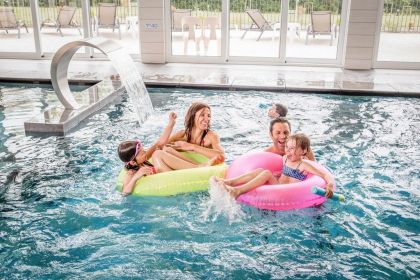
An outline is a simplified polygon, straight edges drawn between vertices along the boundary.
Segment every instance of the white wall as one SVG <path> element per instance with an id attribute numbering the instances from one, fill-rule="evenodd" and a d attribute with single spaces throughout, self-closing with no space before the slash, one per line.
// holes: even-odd
<path id="1" fill-rule="evenodd" d="M 349 69 L 370 69 L 373 67 L 374 55 L 374 49 L 379 6 L 381 2 L 380 0 L 351 0 L 349 15 L 349 20 L 347 36 L 347 42 L 344 55 L 345 57 L 344 68 Z"/>
<path id="2" fill-rule="evenodd" d="M 166 63 L 165 54 L 165 45 L 164 22 L 164 0 L 139 0 L 139 19 L 141 47 L 141 59 L 143 63 Z"/>

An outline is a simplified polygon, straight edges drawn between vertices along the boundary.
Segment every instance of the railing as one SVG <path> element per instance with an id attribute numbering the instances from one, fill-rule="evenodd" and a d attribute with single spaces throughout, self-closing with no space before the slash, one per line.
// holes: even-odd
<path id="1" fill-rule="evenodd" d="M 82 24 L 82 10 L 80 1 L 72 0 L 39 0 L 39 6 L 40 18 L 41 22 L 45 20 L 53 20 L 57 19 L 60 6 L 65 6 L 76 7 L 76 12 L 73 19 L 76 23 Z M 123 24 L 128 16 L 137 16 L 138 12 L 137 1 L 122 0 L 112 1 L 103 1 L 91 0 L 90 12 L 90 16 L 93 18 L 97 17 L 98 10 L 97 3 L 108 2 L 117 3 L 117 19 L 118 17 Z M 29 0 L 0 0 L 0 6 L 13 7 L 17 18 L 28 24 L 26 26 L 32 26 L 31 8 L 30 10 Z"/>
<path id="2" fill-rule="evenodd" d="M 420 0 L 385 0 L 384 5 L 384 14 L 383 12 L 381 31 L 388 32 L 420 32 Z"/>
<path id="3" fill-rule="evenodd" d="M 420 0 L 385 0 L 381 31 L 388 32 L 420 32 Z M 245 9 L 259 9 L 269 23 L 279 22 L 281 8 L 279 0 L 230 0 L 230 28 L 238 28 L 243 29 L 248 27 L 252 23 L 250 18 L 245 14 Z M 328 10 L 332 12 L 332 23 L 336 25 L 340 23 L 341 6 L 342 0 L 289 0 L 288 22 L 300 23 L 303 29 L 311 22 L 310 15 L 312 11 Z M 172 9 L 190 9 L 192 15 L 203 17 L 221 15 L 222 0 L 171 0 Z M 41 21 L 46 20 L 55 20 L 58 15 L 59 7 L 62 5 L 72 6 L 77 8 L 74 20 L 80 24 L 82 23 L 81 2 L 76 0 L 40 0 L 39 5 Z M 97 2 L 112 2 L 117 4 L 117 16 L 123 24 L 127 16 L 137 16 L 138 12 L 137 5 L 137 0 L 117 0 L 111 1 L 91 0 L 90 17 L 97 17 Z M 9 6 L 13 7 L 17 18 L 24 21 L 28 26 L 32 26 L 31 11 L 29 5 L 29 0 L 0 0 L 0 6 Z"/>
<path id="4" fill-rule="evenodd" d="M 230 28 L 246 29 L 253 22 L 245 12 L 248 9 L 258 9 L 267 21 L 271 23 L 280 22 L 281 8 L 280 0 L 257 0 L 253 1 L 243 0 L 230 0 Z M 341 4 L 341 0 L 317 0 L 314 5 L 314 1 L 302 0 L 289 0 L 289 6 L 288 17 L 289 22 L 299 23 L 304 29 L 311 21 L 310 12 L 320 10 L 327 10 L 332 12 L 332 24 L 340 24 Z M 190 9 L 193 16 L 206 17 L 212 15 L 221 15 L 222 0 L 171 0 L 171 6 L 172 10 L 177 9 Z"/>

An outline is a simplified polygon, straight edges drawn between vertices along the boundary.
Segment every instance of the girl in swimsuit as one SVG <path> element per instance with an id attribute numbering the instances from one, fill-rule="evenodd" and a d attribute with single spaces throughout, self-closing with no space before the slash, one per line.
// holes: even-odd
<path id="1" fill-rule="evenodd" d="M 270 171 L 260 168 L 235 178 L 229 179 L 223 179 L 215 177 L 211 179 L 217 182 L 235 198 L 242 194 L 254 189 L 262 185 L 267 184 L 273 185 L 276 184 L 285 184 L 297 182 L 305 180 L 308 173 L 317 175 L 323 178 L 327 183 L 325 196 L 329 198 L 333 195 L 333 188 L 334 180 L 327 174 L 315 168 L 310 162 L 303 160 L 310 147 L 310 141 L 308 137 L 301 133 L 297 133 L 288 137 L 285 148 L 286 148 L 286 155 L 283 156 L 283 168 L 281 176 L 279 177 L 274 176 Z"/>
<path id="2" fill-rule="evenodd" d="M 118 148 L 118 153 L 119 157 L 125 164 L 125 168 L 129 170 L 124 179 L 122 191 L 123 194 L 129 194 L 133 191 L 136 181 L 143 176 L 151 175 L 167 171 L 190 168 L 200 167 L 213 165 L 219 163 L 217 157 L 210 158 L 208 162 L 202 164 L 192 163 L 165 153 L 161 153 L 161 148 L 168 143 L 170 135 L 175 124 L 177 115 L 172 111 L 169 115 L 169 120 L 168 124 L 159 138 L 150 148 L 145 150 L 140 140 L 128 141 L 121 142 Z M 160 168 L 160 162 L 164 160 L 166 169 Z M 152 157 L 153 164 L 148 161 Z"/>

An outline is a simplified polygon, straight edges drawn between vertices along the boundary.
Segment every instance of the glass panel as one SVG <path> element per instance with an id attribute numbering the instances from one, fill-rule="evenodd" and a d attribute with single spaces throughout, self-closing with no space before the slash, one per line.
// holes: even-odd
<path id="1" fill-rule="evenodd" d="M 172 55 L 203 56 L 221 56 L 221 20 L 222 0 L 171 0 L 171 15 Z"/>
<path id="2" fill-rule="evenodd" d="M 80 0 L 72 0 L 68 1 L 58 0 L 39 0 L 40 29 L 41 27 L 40 34 L 42 46 L 42 51 L 46 53 L 54 53 L 63 45 L 69 42 L 83 38 L 82 11 Z M 81 48 L 78 52 L 82 52 Z"/>
<path id="3" fill-rule="evenodd" d="M 31 11 L 29 3 L 29 0 L 15 1 L 0 0 L 0 52 L 35 52 L 35 45 L 32 26 L 33 26 L 32 22 Z"/>
<path id="4" fill-rule="evenodd" d="M 127 50 L 131 54 L 140 54 L 140 47 L 138 17 L 138 0 L 90 0 L 90 13 L 92 25 L 92 36 L 95 37 L 97 36 L 115 40 Z"/>
<path id="5" fill-rule="evenodd" d="M 236 56 L 269 57 L 279 57 L 279 51 L 281 4 L 280 0 L 260 0 L 252 1 L 230 0 L 230 35 L 229 56 Z"/>
<path id="6" fill-rule="evenodd" d="M 289 4 L 286 49 L 286 57 L 305 58 L 315 58 L 336 59 L 339 34 L 339 29 L 341 18 L 342 4 L 342 0 L 290 0 Z"/>
<path id="7" fill-rule="evenodd" d="M 414 62 L 420 62 L 420 0 L 414 0 L 408 1 L 404 0 L 385 0 L 384 5 L 384 10 L 383 14 L 378 52 L 378 61 L 391 61 Z"/>

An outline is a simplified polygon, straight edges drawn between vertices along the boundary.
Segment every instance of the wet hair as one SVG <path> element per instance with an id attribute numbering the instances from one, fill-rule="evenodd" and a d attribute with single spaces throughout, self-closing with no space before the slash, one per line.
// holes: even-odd
<path id="1" fill-rule="evenodd" d="M 279 114 L 279 117 L 286 117 L 286 116 L 288 112 L 288 110 L 286 106 L 282 104 L 278 103 L 274 104 L 274 105 L 276 109 L 276 113 Z"/>
<path id="2" fill-rule="evenodd" d="M 129 141 L 125 141 L 119 144 L 118 149 L 118 155 L 121 161 L 125 162 L 125 168 L 131 170 L 137 170 L 141 167 L 138 165 L 134 165 L 129 162 L 132 160 L 136 153 L 137 144 L 141 143 L 140 142 L 139 140 L 131 140 Z M 149 166 L 153 166 L 151 163 L 146 160 L 141 164 L 144 165 Z"/>
<path id="3" fill-rule="evenodd" d="M 136 150 L 137 141 L 129 140 L 131 141 L 125 141 L 119 144 L 118 149 L 118 155 L 121 161 L 122 161 L 125 163 L 131 161 L 135 154 Z"/>
<path id="4" fill-rule="evenodd" d="M 184 123 L 185 127 L 185 133 L 187 140 L 187 142 L 190 142 L 192 137 L 192 130 L 195 124 L 195 117 L 198 111 L 199 111 L 204 108 L 208 108 L 210 111 L 210 107 L 206 104 L 201 102 L 196 102 L 192 103 L 188 110 L 186 114 Z M 204 137 L 210 129 L 210 123 L 207 131 L 205 131 L 202 135 L 200 142 L 201 143 Z"/>
<path id="5" fill-rule="evenodd" d="M 270 134 L 274 133 L 273 132 L 273 126 L 277 123 L 287 123 L 289 128 L 289 131 L 291 131 L 291 126 L 290 122 L 285 118 L 283 117 L 278 117 L 274 119 L 270 122 Z"/>
<path id="6" fill-rule="evenodd" d="M 302 150 L 306 150 L 307 153 L 310 149 L 310 140 L 305 134 L 301 133 L 296 133 L 294 134 L 289 136 L 287 140 L 287 141 L 292 140 L 294 140 L 296 144 L 296 147 L 300 147 Z"/>

